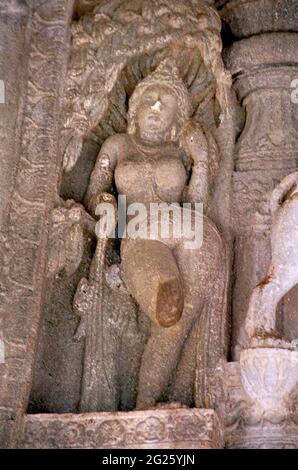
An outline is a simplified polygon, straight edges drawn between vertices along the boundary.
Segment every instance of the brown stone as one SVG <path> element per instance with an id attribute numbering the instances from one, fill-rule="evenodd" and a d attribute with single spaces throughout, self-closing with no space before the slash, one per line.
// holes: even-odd
<path id="1" fill-rule="evenodd" d="M 297 226 L 298 71 L 297 66 L 298 9 L 296 0 L 116 0 L 0 1 L 0 448 L 147 448 L 151 449 L 256 448 L 297 448 L 298 403 L 297 384 Z"/>

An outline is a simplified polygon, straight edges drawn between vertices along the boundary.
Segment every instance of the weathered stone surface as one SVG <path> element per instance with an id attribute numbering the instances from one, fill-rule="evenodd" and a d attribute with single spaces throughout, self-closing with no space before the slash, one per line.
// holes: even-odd
<path id="1" fill-rule="evenodd" d="M 69 178 L 76 164 L 81 165 L 81 156 L 91 158 L 84 152 L 84 142 L 91 138 L 104 142 L 96 159 L 82 202 L 92 217 L 103 193 L 111 192 L 114 184 L 119 194 L 125 195 L 128 203 L 142 203 L 148 208 L 151 203 L 202 203 L 212 206 L 212 183 L 221 163 L 217 141 L 231 123 L 229 89 L 229 76 L 225 73 L 220 55 L 220 22 L 217 14 L 201 2 L 154 2 L 154 12 L 150 1 L 129 3 L 100 3 L 89 13 L 82 14 L 73 25 L 73 43 L 65 101 L 65 123 L 62 135 L 66 138 L 63 164 L 65 173 L 63 195 L 71 191 Z M 183 245 L 187 240 L 158 235 L 152 240 L 123 240 L 119 252 L 99 237 L 88 277 L 82 276 L 74 301 L 74 308 L 81 320 L 75 337 L 84 343 L 84 361 L 79 409 L 85 412 L 151 407 L 160 401 L 178 401 L 189 405 L 210 406 L 216 402 L 216 371 L 219 363 L 227 357 L 227 323 L 228 249 L 218 230 L 209 219 L 204 218 L 203 247 L 187 251 Z M 112 290 L 107 286 L 104 274 L 113 265 L 120 270 L 122 279 Z M 68 257 L 66 253 L 53 258 L 58 271 Z M 126 355 L 133 351 L 127 344 L 132 337 L 136 348 L 133 360 Z M 61 233 L 57 237 L 59 248 L 66 245 Z M 110 47 L 118 51 L 111 65 Z M 231 158 L 231 146 L 227 147 L 225 158 Z M 121 371 L 127 370 L 127 380 L 123 383 Z M 108 260 L 107 252 L 112 249 L 114 261 Z M 213 105 L 216 98 L 220 106 L 217 111 Z M 122 289 L 118 302 L 114 294 Z M 189 71 L 185 73 L 186 60 L 189 64 Z M 212 289 L 214 295 L 209 298 L 207 293 Z M 220 119 L 222 125 L 216 126 L 216 119 Z M 156 123 L 150 119 L 154 112 Z M 179 30 L 180 45 L 176 41 Z M 212 334 L 212 342 L 205 340 Z M 193 220 L 196 213 L 190 210 Z M 125 368 L 125 362 L 133 365 Z M 80 179 L 76 173 L 75 182 Z"/>
<path id="2" fill-rule="evenodd" d="M 265 275 L 253 290 L 249 302 L 245 325 L 249 341 L 249 347 L 240 352 L 240 373 L 243 390 L 237 381 L 237 370 L 234 365 L 232 377 L 226 381 L 225 395 L 226 399 L 227 439 L 228 447 L 263 448 L 297 448 L 296 408 L 298 377 L 298 354 L 295 341 L 291 343 L 287 341 L 278 321 L 278 313 L 277 308 L 281 299 L 297 284 L 297 270 L 292 260 L 296 258 L 298 217 L 297 194 L 297 171 L 283 179 L 270 195 L 270 206 L 272 218 L 271 231 L 271 262 Z M 243 430 L 243 437 L 239 438 L 238 434 L 240 426 Z M 236 397 L 231 398 L 233 388 L 236 388 Z M 281 311 L 282 324 L 285 320 L 283 309 Z M 230 405 L 232 409 L 231 416 L 227 416 Z M 239 423 L 240 416 L 245 418 Z M 239 405 L 233 406 L 233 401 Z"/>
<path id="3" fill-rule="evenodd" d="M 298 32 L 298 10 L 296 0 L 261 0 L 257 1 L 253 0 L 224 0 L 216 2 L 222 18 L 229 26 L 233 35 L 237 38 L 242 38 L 268 32 L 276 32 L 289 31 Z"/>
<path id="4" fill-rule="evenodd" d="M 298 116 L 297 91 L 298 8 L 295 0 L 130 0 L 29 0 L 2 0 L 0 6 L 0 80 L 4 81 L 5 103 L 0 103 L 0 358 L 6 361 L 0 364 L 0 447 L 51 448 L 223 448 L 258 448 L 298 448 L 297 323 L 297 182 Z M 116 216 L 123 209 L 117 195 L 125 195 L 127 203 L 142 203 L 147 210 L 151 203 L 185 204 L 194 222 L 198 203 L 204 204 L 202 245 L 188 250 L 184 240 L 156 232 L 151 239 L 148 230 L 157 219 L 137 221 L 148 231 L 142 240 L 120 237 L 132 227 L 132 212 L 113 241 L 104 232 L 105 213 L 96 206 L 109 203 Z M 169 218 L 170 230 L 180 227 L 174 213 Z M 232 313 L 232 343 L 229 347 L 229 309 Z M 108 232 L 110 236 L 116 228 L 114 218 Z M 222 55 L 221 36 L 227 48 Z"/>
<path id="5" fill-rule="evenodd" d="M 266 274 L 255 288 L 251 296 L 246 321 L 246 329 L 250 338 L 272 336 L 278 336 L 277 307 L 280 301 L 298 282 L 298 275 L 296 267 L 292 260 L 296 258 L 298 247 L 297 241 L 298 227 L 298 204 L 297 191 L 298 171 L 287 176 L 274 190 L 272 194 L 270 203 L 272 216 L 271 237 L 271 261 Z"/>
<path id="6" fill-rule="evenodd" d="M 62 85 L 61 79 L 66 70 L 69 16 L 71 12 L 71 1 L 56 1 L 31 5 L 25 25 L 14 18 L 15 8 L 19 12 L 18 6 L 22 5 L 21 12 L 24 12 L 24 2 L 15 2 L 8 4 L 8 14 L 20 28 L 30 23 L 30 30 L 21 38 L 17 32 L 16 40 L 23 41 L 24 67 L 21 77 L 16 74 L 9 79 L 9 87 L 17 81 L 22 88 L 22 100 L 19 106 L 19 122 L 18 133 L 15 139 L 17 163 L 14 181 L 10 190 L 9 203 L 5 209 L 7 214 L 19 212 L 23 217 L 9 219 L 15 223 L 4 221 L 1 228 L 6 245 L 0 244 L 5 260 L 1 274 L 1 291 L 3 291 L 1 306 L 1 316 L 4 342 L 7 360 L 1 369 L 0 404 L 4 417 L 1 423 L 0 435 L 4 446 L 16 446 L 22 433 L 22 424 L 30 393 L 31 383 L 43 293 L 47 243 L 49 210 L 54 203 L 55 186 L 57 182 L 58 150 L 57 146 Z M 27 160 L 27 144 L 40 136 L 41 129 L 45 137 L 43 152 L 50 155 L 40 163 L 36 163 L 37 157 Z M 44 64 L 43 72 L 46 76 L 48 67 L 53 80 L 46 84 L 40 74 L 35 74 L 36 68 L 41 66 L 42 60 Z M 6 416 L 11 414 L 14 418 L 7 421 Z M 10 69 L 10 73 L 14 74 L 15 66 Z M 36 214 L 31 221 L 32 209 Z M 10 169 L 14 172 L 14 163 Z M 27 226 L 23 232 L 23 223 Z M 4 178 L 12 178 L 8 174 Z M 21 138 L 26 134 L 26 140 Z"/>
<path id="7" fill-rule="evenodd" d="M 297 131 L 298 108 L 291 98 L 292 90 L 291 84 L 297 75 L 297 67 L 294 52 L 298 45 L 296 33 L 271 33 L 251 37 L 237 42 L 225 51 L 225 63 L 234 76 L 234 86 L 240 101 L 246 112 L 245 124 L 236 144 L 235 161 L 233 207 L 234 224 L 236 235 L 236 258 L 235 265 L 236 275 L 233 299 L 235 316 L 233 325 L 234 331 L 234 355 L 239 358 L 239 348 L 247 346 L 247 336 L 244 329 L 244 324 L 250 293 L 253 288 L 264 276 L 270 261 L 270 248 L 269 229 L 271 222 L 270 207 L 270 195 L 275 186 L 286 176 L 296 169 L 298 136 Z M 287 308 L 289 317 L 293 317 L 294 301 Z M 292 325 L 293 335 L 298 334 L 293 321 Z"/>
<path id="8" fill-rule="evenodd" d="M 0 111 L 0 136 L 1 140 L 0 155 L 1 162 L 0 183 L 0 227 L 3 224 L 6 216 L 17 160 L 18 152 L 18 132 L 17 132 L 20 115 L 21 98 L 22 90 L 22 76 L 24 73 L 24 53 L 23 49 L 29 12 L 24 3 L 20 2 L 6 2 L 1 2 L 0 9 L 1 20 L 0 29 L 1 40 L 0 45 L 0 64 L 1 72 L 0 79 L 2 82 L 1 88 Z M 2 98 L 2 86 L 4 95 Z"/>
<path id="9" fill-rule="evenodd" d="M 291 351 L 281 342 L 275 344 L 268 342 L 264 342 L 262 347 L 258 347 L 245 350 L 241 353 L 240 363 L 237 362 L 226 364 L 223 372 L 224 404 L 222 412 L 222 418 L 224 422 L 225 436 L 226 448 L 277 449 L 298 449 L 297 428 L 297 394 L 298 390 L 296 381 L 297 359 L 297 351 Z"/>
<path id="10" fill-rule="evenodd" d="M 173 408 L 142 411 L 136 411 L 125 413 L 94 413 L 70 415 L 27 415 L 24 439 L 22 447 L 27 448 L 81 448 L 132 449 L 136 448 L 157 449 L 218 449 L 223 447 L 222 431 L 219 419 L 213 410 L 196 410 Z"/>

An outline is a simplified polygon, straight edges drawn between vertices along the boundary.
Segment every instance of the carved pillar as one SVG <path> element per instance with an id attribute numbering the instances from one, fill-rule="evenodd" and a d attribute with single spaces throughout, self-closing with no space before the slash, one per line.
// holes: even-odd
<path id="1" fill-rule="evenodd" d="M 26 58 L 25 75 L 19 145 L 15 157 L 17 161 L 14 184 L 12 189 L 6 218 L 2 225 L 1 257 L 3 257 L 1 277 L 1 317 L 6 356 L 0 370 L 0 424 L 1 447 L 16 447 L 22 438 L 25 411 L 27 406 L 31 384 L 33 363 L 38 332 L 41 308 L 44 292 L 47 239 L 50 213 L 53 206 L 59 174 L 58 147 L 58 140 L 64 80 L 67 65 L 69 38 L 69 26 L 72 10 L 72 0 L 54 0 L 50 2 L 41 1 L 29 2 L 32 7 L 24 40 L 23 53 Z M 10 11 L 13 2 L 7 2 Z"/>
<path id="2" fill-rule="evenodd" d="M 247 310 L 247 303 L 253 287 L 261 280 L 265 273 L 270 260 L 269 228 L 270 224 L 269 195 L 278 182 L 297 167 L 298 132 L 297 134 L 298 106 L 291 101 L 292 81 L 298 77 L 298 68 L 297 61 L 298 33 L 267 33 L 245 39 L 235 43 L 226 52 L 226 64 L 233 74 L 235 90 L 246 113 L 245 125 L 236 145 L 233 185 L 233 193 L 234 207 L 233 211 L 236 241 L 235 250 L 235 282 L 233 312 L 234 342 L 234 357 L 238 358 L 239 350 L 246 346 L 247 341 L 244 329 L 244 321 Z"/>
<path id="3" fill-rule="evenodd" d="M 283 177 L 297 169 L 298 134 L 297 129 L 298 107 L 291 99 L 293 82 L 298 76 L 297 64 L 298 28 L 298 9 L 296 0 L 218 0 L 216 4 L 223 20 L 226 42 L 233 45 L 225 50 L 226 67 L 232 72 L 234 88 L 244 112 L 242 129 L 237 141 L 235 150 L 233 184 L 233 220 L 235 241 L 234 249 L 233 334 L 233 357 L 235 361 L 226 365 L 225 379 L 225 440 L 227 448 L 297 448 L 297 409 L 296 402 L 297 388 L 295 375 L 297 355 L 286 342 L 267 344 L 267 348 L 257 347 L 248 349 L 248 339 L 243 327 L 252 290 L 265 274 L 271 259 L 270 233 L 271 219 L 269 200 L 273 189 Z M 283 321 L 278 326 L 285 339 L 290 340 L 298 336 L 295 298 L 298 288 L 287 295 L 279 307 Z"/>
<path id="4" fill-rule="evenodd" d="M 19 113 L 18 110 L 21 105 L 20 99 L 22 79 L 22 73 L 24 68 L 23 49 L 29 13 L 29 10 L 24 3 L 18 2 L 2 1 L 0 4 L 0 110 L 0 138 L 1 142 L 0 153 L 1 168 L 0 177 L 0 228 L 5 215 L 13 182 L 13 174 L 15 170 L 17 157 L 16 140 L 16 131 Z"/>
<path id="5" fill-rule="evenodd" d="M 221 14 L 221 17 L 228 26 L 232 34 L 235 38 L 240 39 L 262 33 L 269 32 L 297 32 L 298 16 L 298 5 L 296 0 L 216 0 L 216 5 Z"/>

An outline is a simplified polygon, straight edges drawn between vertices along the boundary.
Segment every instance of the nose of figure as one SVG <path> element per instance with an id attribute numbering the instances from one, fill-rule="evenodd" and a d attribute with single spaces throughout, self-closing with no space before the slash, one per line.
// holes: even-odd
<path id="1" fill-rule="evenodd" d="M 151 109 L 156 112 L 160 112 L 161 108 L 161 103 L 158 99 L 155 104 L 151 106 Z"/>

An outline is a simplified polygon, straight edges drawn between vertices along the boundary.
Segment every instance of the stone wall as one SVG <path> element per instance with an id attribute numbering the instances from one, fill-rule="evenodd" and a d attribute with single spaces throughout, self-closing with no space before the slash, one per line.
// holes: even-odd
<path id="1" fill-rule="evenodd" d="M 290 415 L 271 419 L 266 410 L 256 417 L 252 412 L 254 404 L 243 384 L 245 372 L 250 368 L 250 356 L 239 362 L 242 351 L 249 347 L 249 339 L 244 326 L 252 289 L 264 278 L 271 259 L 270 230 L 272 223 L 269 201 L 272 191 L 284 177 L 297 170 L 298 140 L 298 104 L 293 101 L 293 81 L 298 78 L 298 6 L 296 0 L 224 0 L 204 2 L 216 6 L 222 20 L 223 57 L 226 69 L 231 73 L 233 94 L 230 98 L 226 119 L 216 134 L 221 148 L 222 162 L 211 197 L 210 214 L 222 233 L 227 247 L 227 271 L 231 278 L 225 294 L 229 304 L 223 303 L 219 310 L 231 312 L 231 330 L 228 357 L 231 362 L 220 364 L 221 389 L 216 381 L 216 413 L 212 410 L 187 411 L 183 409 L 163 410 L 132 415 L 121 412 L 113 425 L 110 414 L 76 415 L 80 398 L 83 369 L 83 345 L 72 342 L 77 320 L 72 311 L 72 300 L 81 277 L 87 277 L 95 243 L 88 231 L 83 263 L 73 276 L 61 283 L 59 276 L 48 280 L 48 264 L 53 209 L 61 204 L 61 198 L 74 198 L 82 202 L 88 179 L 101 143 L 95 139 L 84 147 L 82 160 L 72 178 L 62 175 L 61 130 L 63 126 L 65 92 L 71 48 L 71 23 L 93 11 L 99 0 L 12 0 L 3 0 L 0 5 L 0 78 L 5 88 L 5 102 L 0 104 L 0 337 L 5 347 L 5 362 L 0 364 L 0 447 L 90 447 L 119 445 L 119 429 L 126 428 L 126 442 L 121 447 L 134 446 L 137 437 L 131 437 L 135 429 L 141 429 L 145 437 L 139 445 L 155 447 L 166 445 L 216 448 L 224 446 L 223 434 L 228 447 L 297 447 L 297 400 L 293 397 Z M 298 290 L 294 287 L 282 300 L 279 306 L 278 328 L 280 336 L 289 342 L 298 338 L 296 299 Z M 130 312 L 133 308 L 126 295 L 108 298 L 108 308 L 112 318 L 119 305 Z M 134 319 L 126 334 L 130 342 L 136 342 L 140 330 L 145 338 L 146 325 L 140 324 Z M 101 430 L 112 427 L 117 442 L 100 442 Z M 188 430 L 184 435 L 175 436 L 175 429 L 181 427 L 181 421 Z M 47 432 L 44 442 L 40 441 L 40 428 Z M 109 133 L 109 123 L 104 123 L 105 138 Z M 64 442 L 64 429 L 72 431 Z M 86 168 L 84 157 L 91 155 Z M 135 371 L 136 365 L 130 363 L 131 370 Z M 136 356 L 142 348 L 138 343 Z M 203 329 L 202 336 L 210 334 Z"/>

